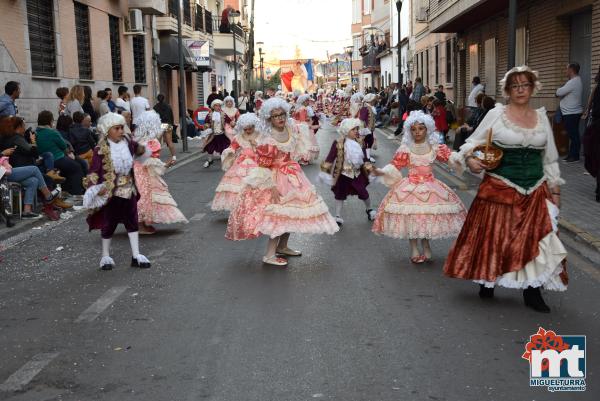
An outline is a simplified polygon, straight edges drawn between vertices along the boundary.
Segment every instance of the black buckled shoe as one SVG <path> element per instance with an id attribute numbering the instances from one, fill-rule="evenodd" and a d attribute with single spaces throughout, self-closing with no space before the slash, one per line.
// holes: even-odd
<path id="1" fill-rule="evenodd" d="M 485 299 L 490 299 L 494 297 L 494 288 L 492 287 L 487 287 L 483 284 L 480 284 L 480 288 L 479 293 L 480 298 Z"/>
<path id="2" fill-rule="evenodd" d="M 132 257 L 131 266 L 132 267 L 144 269 L 152 267 L 151 266 L 151 264 L 147 258 L 142 255 L 138 255 L 138 258 Z"/>
<path id="3" fill-rule="evenodd" d="M 523 294 L 525 305 L 539 312 L 544 313 L 550 313 L 550 308 L 546 305 L 544 301 L 539 287 L 535 288 L 531 287 L 527 287 L 529 288 L 524 289 Z"/>

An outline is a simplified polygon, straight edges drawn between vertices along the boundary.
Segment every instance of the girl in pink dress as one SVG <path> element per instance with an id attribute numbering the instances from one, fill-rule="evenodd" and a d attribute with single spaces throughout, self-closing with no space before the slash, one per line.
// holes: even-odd
<path id="1" fill-rule="evenodd" d="M 135 119 L 136 127 L 134 133 L 135 141 L 143 145 L 152 152 L 151 156 L 142 162 L 137 160 L 133 164 L 136 184 L 140 195 L 137 206 L 140 234 L 152 234 L 156 232 L 152 224 L 164 224 L 187 223 L 188 221 L 178 208 L 176 203 L 169 191 L 168 186 L 162 177 L 170 164 L 167 165 L 160 160 L 160 152 L 161 148 L 160 139 L 164 132 L 159 115 L 154 110 L 144 112 Z"/>
<path id="2" fill-rule="evenodd" d="M 300 158 L 301 164 L 308 164 L 317 159 L 320 153 L 320 149 L 315 135 L 311 129 L 312 125 L 312 120 L 309 114 L 308 103 L 309 103 L 310 95 L 305 94 L 299 96 L 296 102 L 295 109 L 293 113 L 293 117 L 297 124 L 301 135 L 305 137 L 304 141 L 310 144 L 308 148 L 308 152 Z"/>
<path id="3" fill-rule="evenodd" d="M 232 96 L 228 96 L 224 98 L 222 110 L 224 114 L 223 118 L 225 133 L 231 142 L 235 134 L 234 129 L 239 118 L 240 118 L 240 114 L 239 110 L 235 106 L 235 101 Z"/>
<path id="4" fill-rule="evenodd" d="M 433 165 L 436 160 L 447 163 L 451 152 L 447 146 L 438 144 L 435 134 L 435 121 L 421 111 L 413 111 L 405 122 L 402 143 L 390 164 L 381 169 L 376 169 L 375 174 L 383 177 L 383 183 L 391 189 L 379 206 L 372 229 L 373 232 L 394 238 L 409 239 L 411 250 L 411 262 L 418 264 L 431 260 L 432 256 L 429 240 L 454 237 L 460 232 L 466 216 L 465 207 L 456 194 L 447 186 L 433 177 Z M 400 170 L 408 167 L 408 176 L 403 179 Z M 422 254 L 418 248 L 418 240 L 421 240 Z"/>
<path id="5" fill-rule="evenodd" d="M 240 240 L 256 238 L 262 234 L 270 237 L 263 263 L 285 267 L 288 261 L 281 256 L 301 256 L 301 252 L 288 248 L 289 233 L 321 234 L 319 233 L 333 234 L 340 229 L 330 214 L 326 205 L 306 176 L 297 162 L 300 156 L 305 153 L 308 145 L 300 134 L 293 120 L 288 120 L 289 106 L 285 100 L 278 98 L 271 98 L 264 102 L 261 111 L 262 131 L 258 139 L 254 158 L 257 164 L 244 180 L 245 184 L 237 204 L 230 214 L 225 238 L 232 240 Z"/>
<path id="6" fill-rule="evenodd" d="M 248 175 L 249 169 L 256 166 L 254 159 L 254 152 L 258 131 L 255 129 L 259 123 L 258 117 L 253 113 L 242 114 L 235 128 L 236 134 L 229 148 L 226 149 L 221 156 L 221 163 L 222 169 L 226 171 L 224 175 L 216 189 L 216 193 L 212 205 L 212 210 L 216 211 L 223 210 L 231 211 L 236 204 L 243 186 L 243 179 Z"/>

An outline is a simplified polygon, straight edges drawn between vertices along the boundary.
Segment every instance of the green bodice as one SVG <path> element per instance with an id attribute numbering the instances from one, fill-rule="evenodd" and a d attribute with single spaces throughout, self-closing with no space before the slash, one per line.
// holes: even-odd
<path id="1" fill-rule="evenodd" d="M 503 147 L 496 143 L 493 144 L 503 150 L 503 156 L 500 165 L 495 169 L 490 172 L 506 179 L 524 189 L 527 190 L 536 185 L 544 177 L 543 164 L 543 149 L 530 148 L 526 147 L 508 148 Z"/>

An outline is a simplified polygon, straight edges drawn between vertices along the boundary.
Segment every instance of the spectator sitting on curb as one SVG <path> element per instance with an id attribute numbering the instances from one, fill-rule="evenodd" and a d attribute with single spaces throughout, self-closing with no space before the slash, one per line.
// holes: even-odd
<path id="1" fill-rule="evenodd" d="M 68 137 L 75 155 L 87 162 L 88 167 L 91 165 L 93 150 L 97 143 L 93 133 L 89 126 L 91 122 L 90 116 L 86 113 L 76 112 L 73 116 L 73 123 L 68 132 Z"/>

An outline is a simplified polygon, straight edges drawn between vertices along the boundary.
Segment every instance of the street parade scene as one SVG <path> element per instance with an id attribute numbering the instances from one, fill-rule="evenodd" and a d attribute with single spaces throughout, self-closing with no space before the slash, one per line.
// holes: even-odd
<path id="1" fill-rule="evenodd" d="M 0 400 L 68 401 L 315 400 L 369 401 L 398 400 L 600 400 L 600 32 L 600 0 L 331 0 L 19 0 L 0 2 L 0 266 Z"/>

